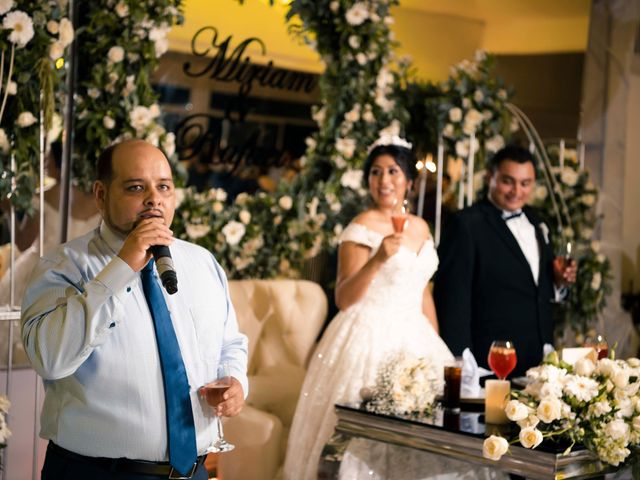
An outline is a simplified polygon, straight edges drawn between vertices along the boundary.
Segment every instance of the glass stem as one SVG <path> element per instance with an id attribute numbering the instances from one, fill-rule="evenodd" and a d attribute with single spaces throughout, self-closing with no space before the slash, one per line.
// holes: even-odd
<path id="1" fill-rule="evenodd" d="M 224 437 L 222 423 L 221 419 L 219 415 L 216 415 L 216 419 L 218 428 L 218 441 L 220 441 L 224 440 Z"/>

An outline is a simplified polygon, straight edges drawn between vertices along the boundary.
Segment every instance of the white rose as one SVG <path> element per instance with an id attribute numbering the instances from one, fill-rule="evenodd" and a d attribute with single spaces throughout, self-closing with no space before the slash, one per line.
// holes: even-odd
<path id="1" fill-rule="evenodd" d="M 448 123 L 447 123 L 444 128 L 443 131 L 443 135 L 450 138 L 454 136 L 454 128 L 452 124 Z"/>
<path id="2" fill-rule="evenodd" d="M 591 194 L 587 194 L 582 196 L 581 200 L 584 205 L 589 206 L 593 206 L 595 203 L 596 199 L 595 195 Z"/>
<path id="3" fill-rule="evenodd" d="M 348 169 L 342 176 L 340 180 L 340 184 L 344 187 L 350 188 L 354 190 L 358 189 L 361 184 L 363 175 L 363 171 L 361 170 Z"/>
<path id="4" fill-rule="evenodd" d="M 504 147 L 505 143 L 503 137 L 500 135 L 495 135 L 485 142 L 485 145 L 488 151 L 492 152 L 496 152 L 502 148 Z"/>
<path id="5" fill-rule="evenodd" d="M 106 129 L 113 129 L 115 125 L 115 120 L 109 116 L 107 115 L 106 114 L 103 118 L 103 124 Z"/>
<path id="6" fill-rule="evenodd" d="M 100 95 L 100 90 L 96 88 L 90 88 L 87 90 L 87 94 L 90 98 L 95 99 L 99 97 Z"/>
<path id="7" fill-rule="evenodd" d="M 595 272 L 593 275 L 590 286 L 591 286 L 592 290 L 597 290 L 599 289 L 601 285 L 602 277 L 600 272 Z"/>
<path id="8" fill-rule="evenodd" d="M 360 116 L 360 109 L 359 105 L 357 105 L 345 114 L 345 120 L 350 121 L 348 122 L 354 123 L 359 120 Z"/>
<path id="9" fill-rule="evenodd" d="M 169 157 L 173 156 L 175 152 L 175 134 L 172 132 L 168 132 L 165 136 L 162 142 L 162 148 L 166 155 Z"/>
<path id="10" fill-rule="evenodd" d="M 338 11 L 339 7 L 339 3 L 337 0 L 333 0 L 330 4 L 329 7 L 332 12 L 335 13 Z"/>
<path id="11" fill-rule="evenodd" d="M 361 52 L 360 52 L 356 55 L 356 59 L 359 65 L 363 66 L 367 63 L 368 59 L 367 55 Z"/>
<path id="12" fill-rule="evenodd" d="M 563 167 L 561 174 L 561 179 L 564 184 L 570 187 L 575 186 L 578 180 L 578 174 L 573 168 L 569 167 Z"/>
<path id="13" fill-rule="evenodd" d="M 19 127 L 25 128 L 30 126 L 34 124 L 37 120 L 34 115 L 30 112 L 29 111 L 25 111 L 21 113 L 20 113 L 17 119 L 17 123 Z"/>
<path id="14" fill-rule="evenodd" d="M 240 221 L 246 225 L 249 224 L 249 223 L 251 219 L 251 214 L 250 212 L 246 210 L 242 210 L 239 214 L 239 217 Z"/>
<path id="15" fill-rule="evenodd" d="M 627 437 L 629 433 L 629 426 L 626 422 L 621 419 L 615 419 L 607 424 L 605 428 L 606 434 L 614 440 L 622 439 Z"/>
<path id="16" fill-rule="evenodd" d="M 548 191 L 545 185 L 538 185 L 535 190 L 534 194 L 535 198 L 542 201 L 542 200 L 546 199 L 548 195 Z"/>
<path id="17" fill-rule="evenodd" d="M 537 429 L 532 427 L 521 429 L 519 436 L 519 440 L 523 447 L 528 448 L 534 448 L 538 446 L 542 442 L 543 438 L 542 433 Z"/>
<path id="18" fill-rule="evenodd" d="M 482 91 L 478 89 L 476 91 L 475 89 L 474 95 L 473 97 L 475 102 L 478 103 L 482 102 L 484 99 L 484 95 Z"/>
<path id="19" fill-rule="evenodd" d="M 129 15 L 129 9 L 127 5 L 123 2 L 120 2 L 116 5 L 115 10 L 116 12 L 119 17 L 123 18 Z"/>
<path id="20" fill-rule="evenodd" d="M 615 386 L 622 389 L 626 387 L 629 383 L 629 371 L 623 368 L 619 368 L 614 374 L 611 378 Z"/>
<path id="21" fill-rule="evenodd" d="M 348 39 L 348 42 L 351 48 L 354 49 L 354 50 L 359 48 L 360 46 L 360 40 L 358 36 L 354 35 L 350 35 Z"/>
<path id="22" fill-rule="evenodd" d="M 456 123 L 461 121 L 462 117 L 462 111 L 459 107 L 455 107 L 449 110 L 449 117 L 450 121 Z"/>
<path id="23" fill-rule="evenodd" d="M 593 240 L 591 243 L 591 248 L 594 252 L 598 253 L 600 250 L 601 245 L 599 241 Z"/>
<path id="24" fill-rule="evenodd" d="M 9 152 L 10 146 L 6 133 L 4 129 L 0 128 L 0 150 L 5 154 Z"/>
<path id="25" fill-rule="evenodd" d="M 284 210 L 289 210 L 291 209 L 293 205 L 293 201 L 291 197 L 287 195 L 283 195 L 278 201 L 278 205 Z"/>
<path id="26" fill-rule="evenodd" d="M 518 426 L 522 429 L 524 428 L 535 427 L 539 424 L 540 421 L 538 417 L 534 415 L 530 415 L 525 419 L 521 420 L 517 422 Z"/>
<path id="27" fill-rule="evenodd" d="M 74 31 L 73 26 L 71 22 L 68 18 L 61 18 L 59 25 L 59 41 L 62 43 L 64 47 L 70 45 L 74 38 Z"/>
<path id="28" fill-rule="evenodd" d="M 372 111 L 369 109 L 370 110 L 365 110 L 365 111 L 362 116 L 362 118 L 365 122 L 369 123 L 373 123 L 375 121 L 375 117 Z"/>
<path id="29" fill-rule="evenodd" d="M 117 63 L 121 62 L 124 58 L 124 53 L 125 53 L 123 48 L 119 46 L 114 46 L 109 49 L 107 56 L 110 62 L 113 63 Z"/>
<path id="30" fill-rule="evenodd" d="M 49 20 L 46 25 L 47 30 L 52 34 L 54 35 L 58 33 L 59 31 L 59 23 L 54 20 Z"/>
<path id="31" fill-rule="evenodd" d="M 507 416 L 510 420 L 515 421 L 523 420 L 529 416 L 529 411 L 528 407 L 524 404 L 517 400 L 512 400 L 507 403 L 505 408 L 505 412 Z"/>
<path id="32" fill-rule="evenodd" d="M 483 457 L 496 461 L 500 459 L 508 450 L 509 446 L 507 440 L 502 437 L 492 435 L 484 440 L 483 447 Z"/>
<path id="33" fill-rule="evenodd" d="M 222 228 L 222 232 L 224 235 L 226 240 L 229 245 L 234 246 L 240 242 L 246 231 L 245 227 L 242 223 L 235 221 L 231 221 Z"/>
<path id="34" fill-rule="evenodd" d="M 586 358 L 580 358 L 574 365 L 574 372 L 579 375 L 587 377 L 590 377 L 595 370 L 595 365 L 590 359 Z"/>
<path id="35" fill-rule="evenodd" d="M 8 85 L 7 86 L 6 91 L 8 95 L 15 95 L 17 92 L 17 83 L 13 81 L 9 81 Z"/>
<path id="36" fill-rule="evenodd" d="M 191 240 L 195 240 L 201 238 L 205 236 L 210 232 L 211 228 L 209 225 L 197 224 L 193 224 L 187 223 L 185 227 L 187 235 Z"/>
<path id="37" fill-rule="evenodd" d="M 212 209 L 214 213 L 218 214 L 222 212 L 224 208 L 222 203 L 220 202 L 214 202 L 212 206 Z"/>
<path id="38" fill-rule="evenodd" d="M 537 415 L 540 420 L 546 423 L 550 423 L 555 420 L 559 419 L 561 416 L 561 402 L 556 398 L 543 398 L 537 408 Z"/>
<path id="39" fill-rule="evenodd" d="M 369 12 L 367 6 L 362 2 L 357 2 L 346 12 L 345 17 L 347 21 L 350 25 L 356 26 L 361 24 L 369 18 Z"/>
<path id="40" fill-rule="evenodd" d="M 507 91 L 504 89 L 499 89 L 497 93 L 498 98 L 502 100 L 506 100 L 507 98 Z"/>

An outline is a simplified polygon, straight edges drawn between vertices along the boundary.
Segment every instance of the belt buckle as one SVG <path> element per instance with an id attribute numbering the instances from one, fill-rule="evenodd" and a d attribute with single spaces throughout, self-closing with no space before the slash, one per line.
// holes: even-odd
<path id="1" fill-rule="evenodd" d="M 198 461 L 194 462 L 194 463 L 188 476 L 184 476 L 172 467 L 171 468 L 168 479 L 171 480 L 188 480 L 192 478 L 198 466 Z M 178 475 L 179 476 L 174 476 L 174 475 Z"/>

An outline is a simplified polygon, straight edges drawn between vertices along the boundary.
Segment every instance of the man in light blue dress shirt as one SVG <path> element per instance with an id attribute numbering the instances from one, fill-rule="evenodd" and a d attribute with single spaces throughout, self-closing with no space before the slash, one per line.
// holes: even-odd
<path id="1" fill-rule="evenodd" d="M 247 339 L 239 331 L 224 272 L 211 254 L 201 247 L 173 238 L 170 228 L 175 208 L 175 192 L 170 165 L 161 151 L 146 142 L 132 139 L 108 148 L 99 159 L 94 195 L 103 218 L 102 224 L 95 231 L 66 243 L 41 259 L 32 276 L 24 298 L 22 310 L 22 338 L 32 365 L 44 380 L 46 394 L 41 419 L 41 436 L 50 440 L 42 478 L 71 479 L 89 478 L 130 479 L 169 478 L 167 427 L 162 374 L 153 321 L 143 291 L 140 270 L 152 259 L 148 249 L 154 245 L 170 246 L 180 290 L 172 296 L 163 291 L 187 375 L 195 428 L 198 459 L 191 477 L 177 478 L 207 478 L 202 457 L 219 436 L 212 412 L 198 395 L 198 388 L 215 379 L 218 365 L 223 361 L 229 365 L 232 385 L 224 395 L 225 400 L 216 407 L 216 413 L 226 416 L 239 414 L 247 394 Z"/>

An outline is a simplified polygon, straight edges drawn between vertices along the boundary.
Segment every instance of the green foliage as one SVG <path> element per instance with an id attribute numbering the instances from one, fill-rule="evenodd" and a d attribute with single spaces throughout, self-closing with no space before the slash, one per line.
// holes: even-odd
<path id="1" fill-rule="evenodd" d="M 18 211 L 32 213 L 32 201 L 39 177 L 40 140 L 39 117 L 42 109 L 45 121 L 44 125 L 51 137 L 58 136 L 61 127 L 60 114 L 63 96 L 53 94 L 61 85 L 65 71 L 55 67 L 56 53 L 64 54 L 73 36 L 73 31 L 58 0 L 18 0 L 9 10 L 0 15 L 0 20 L 4 22 L 12 18 L 20 21 L 20 28 L 0 28 L 0 59 L 2 63 L 0 70 L 0 161 L 0 198 L 9 198 Z M 11 169 L 11 156 L 15 161 L 15 169 Z M 12 182 L 15 182 L 15 190 L 11 196 Z"/>

